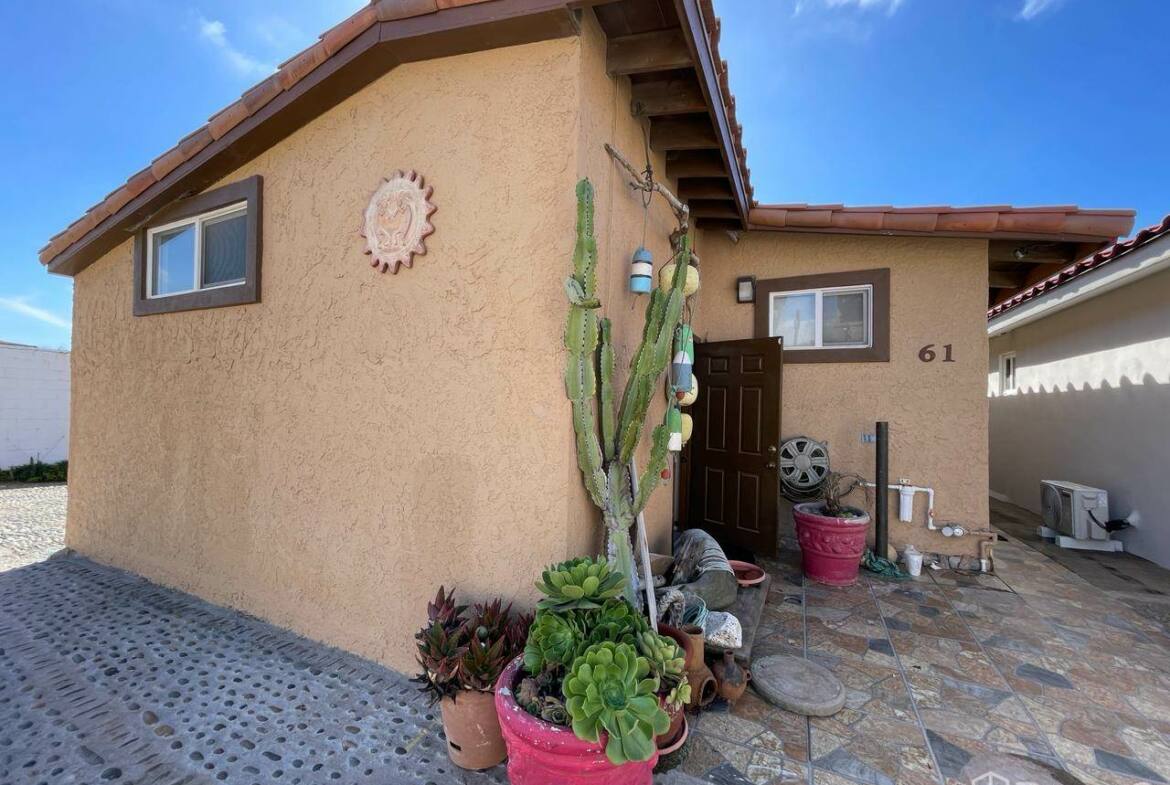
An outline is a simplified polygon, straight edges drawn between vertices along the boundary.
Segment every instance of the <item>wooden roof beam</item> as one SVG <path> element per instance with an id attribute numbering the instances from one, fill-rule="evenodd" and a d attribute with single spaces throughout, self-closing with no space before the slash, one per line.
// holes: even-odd
<path id="1" fill-rule="evenodd" d="M 722 158 L 717 152 L 680 150 L 667 153 L 667 175 L 674 178 L 701 177 L 727 177 L 727 171 Z"/>
<path id="2" fill-rule="evenodd" d="M 1023 274 L 1004 271 L 990 270 L 989 275 L 988 287 L 994 289 L 1018 289 L 1022 287 L 1024 282 L 1025 277 Z"/>
<path id="3" fill-rule="evenodd" d="M 683 71 L 659 78 L 632 82 L 631 112 L 636 116 L 662 116 L 705 112 L 707 108 L 704 96 L 694 74 Z"/>
<path id="4" fill-rule="evenodd" d="M 677 28 L 612 38 L 607 43 L 607 70 L 610 75 L 627 75 L 680 69 L 692 66 L 691 54 L 681 30 Z"/>
<path id="5" fill-rule="evenodd" d="M 709 118 L 705 115 L 695 114 L 664 117 L 651 121 L 650 136 L 650 144 L 653 149 L 661 151 L 684 150 L 718 150 L 720 145 L 717 136 Z"/>

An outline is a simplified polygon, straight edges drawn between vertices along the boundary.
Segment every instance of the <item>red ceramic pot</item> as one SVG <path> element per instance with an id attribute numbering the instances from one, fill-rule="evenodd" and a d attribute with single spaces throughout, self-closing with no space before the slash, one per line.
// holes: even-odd
<path id="1" fill-rule="evenodd" d="M 796 532 L 801 550 L 804 575 L 814 581 L 835 586 L 849 586 L 857 581 L 860 563 L 865 549 L 870 521 L 869 516 L 862 512 L 858 518 L 838 518 L 822 514 L 823 504 L 816 502 L 794 505 L 793 512 Z"/>
<path id="2" fill-rule="evenodd" d="M 513 690 L 522 676 L 522 656 L 515 659 L 501 674 L 496 686 L 495 699 L 498 717 L 508 752 L 507 772 L 511 785 L 652 785 L 652 772 L 659 756 L 656 749 L 650 760 L 614 766 L 605 755 L 606 738 L 604 733 L 596 744 L 577 738 L 570 728 L 553 725 L 529 714 L 515 701 Z"/>

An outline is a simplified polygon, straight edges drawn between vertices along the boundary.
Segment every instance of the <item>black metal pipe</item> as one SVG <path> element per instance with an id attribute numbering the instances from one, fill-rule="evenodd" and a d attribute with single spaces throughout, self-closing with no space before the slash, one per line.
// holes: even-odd
<path id="1" fill-rule="evenodd" d="M 880 558 L 888 558 L 888 422 L 878 421 L 876 425 L 875 510 L 875 554 Z"/>

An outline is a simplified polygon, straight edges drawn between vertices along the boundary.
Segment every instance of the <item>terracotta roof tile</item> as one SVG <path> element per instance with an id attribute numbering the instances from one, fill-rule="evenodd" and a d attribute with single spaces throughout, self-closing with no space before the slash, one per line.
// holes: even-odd
<path id="1" fill-rule="evenodd" d="M 436 0 L 376 0 L 377 21 L 390 21 L 433 13 L 439 10 L 439 6 Z"/>
<path id="2" fill-rule="evenodd" d="M 279 74 L 282 88 L 286 90 L 294 85 L 320 65 L 325 62 L 329 55 L 325 41 L 318 41 L 289 60 L 280 67 Z"/>
<path id="3" fill-rule="evenodd" d="M 749 212 L 749 226 L 756 229 L 783 230 L 811 230 L 883 233 L 935 234 L 977 236 L 1077 238 L 1101 242 L 1114 240 L 1132 229 L 1134 212 L 1130 210 L 1083 210 L 1073 205 L 1037 208 L 1018 208 L 1004 205 L 961 207 L 938 205 L 909 207 L 778 204 L 754 206 Z"/>
<path id="4" fill-rule="evenodd" d="M 171 148 L 153 161 L 150 167 L 150 170 L 155 180 L 157 181 L 162 179 L 186 160 L 182 145 Z"/>
<path id="5" fill-rule="evenodd" d="M 986 312 L 989 320 L 1045 293 L 1059 287 L 1091 270 L 1101 267 L 1131 251 L 1151 242 L 1160 237 L 1170 233 L 1170 215 L 1166 215 L 1161 222 L 1142 229 L 1129 239 L 1115 243 L 1073 263 L 1042 280 L 1024 289 L 992 307 Z M 1125 211 L 1097 211 L 1103 214 L 1119 213 Z"/>
<path id="6" fill-rule="evenodd" d="M 247 108 L 242 100 L 237 100 L 220 111 L 210 118 L 207 126 L 213 138 L 218 140 L 248 117 Z"/>
<path id="7" fill-rule="evenodd" d="M 349 17 L 320 36 L 320 41 L 324 45 L 327 56 L 331 56 L 371 26 L 378 18 L 376 10 L 373 5 L 367 5 Z"/>

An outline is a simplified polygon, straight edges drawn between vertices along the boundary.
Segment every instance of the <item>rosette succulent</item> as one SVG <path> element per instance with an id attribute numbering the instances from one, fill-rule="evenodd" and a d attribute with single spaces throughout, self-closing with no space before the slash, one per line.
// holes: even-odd
<path id="1" fill-rule="evenodd" d="M 604 642 L 625 643 L 636 646 L 639 636 L 650 629 L 645 617 L 624 599 L 612 599 L 606 601 L 601 608 L 577 613 L 583 618 L 583 625 L 586 632 L 584 640 L 577 653 L 580 653 L 593 644 Z"/>
<path id="2" fill-rule="evenodd" d="M 542 577 L 535 585 L 546 596 L 538 602 L 537 608 L 561 611 L 576 609 L 588 609 L 601 608 L 605 600 L 614 598 L 621 594 L 624 584 L 623 574 L 611 570 L 605 558 L 592 559 L 581 557 L 552 566 L 543 572 Z"/>
<path id="3" fill-rule="evenodd" d="M 562 684 L 565 704 L 574 734 L 583 740 L 598 742 L 602 730 L 607 733 L 606 755 L 613 764 L 620 765 L 629 761 L 644 761 L 650 759 L 655 750 L 654 737 L 669 730 L 669 716 L 660 707 L 657 692 L 659 685 L 658 679 L 650 675 L 650 663 L 629 644 L 606 642 L 593 645 L 573 662 L 572 669 Z"/>
<path id="4" fill-rule="evenodd" d="M 576 655 L 584 639 L 584 632 L 573 615 L 539 610 L 529 631 L 524 651 L 524 665 L 529 674 L 536 675 L 547 668 L 568 667 Z"/>
<path id="5" fill-rule="evenodd" d="M 674 686 L 685 679 L 685 654 L 676 641 L 671 638 L 657 634 L 647 629 L 638 636 L 637 643 L 638 652 L 648 660 L 652 671 L 666 686 Z"/>

